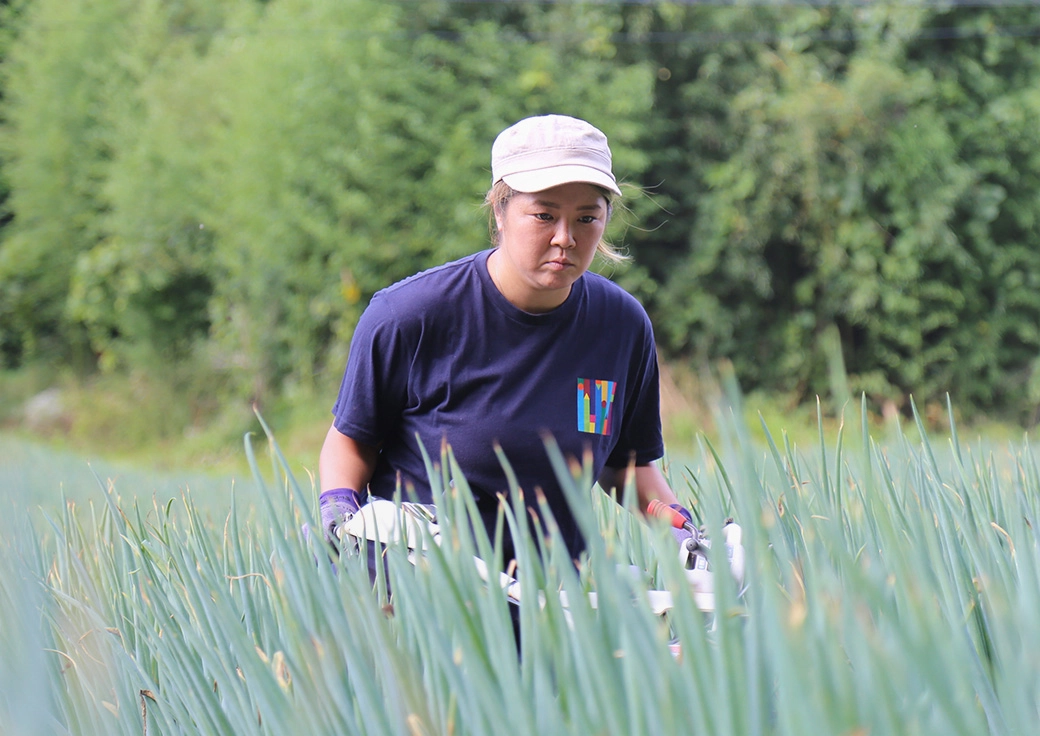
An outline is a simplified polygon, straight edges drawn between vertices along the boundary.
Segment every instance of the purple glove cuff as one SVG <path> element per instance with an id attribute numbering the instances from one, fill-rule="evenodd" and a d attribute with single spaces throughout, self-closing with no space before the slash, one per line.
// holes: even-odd
<path id="1" fill-rule="evenodd" d="M 680 545 L 683 544 L 692 537 L 692 533 L 685 529 L 671 528 L 673 536 Z M 678 512 L 693 524 L 693 520 L 691 512 L 679 504 L 670 504 L 670 508 L 671 508 Z"/>
<path id="2" fill-rule="evenodd" d="M 360 498 L 356 490 L 344 487 L 332 489 L 322 492 L 319 497 L 319 505 L 324 506 L 329 503 L 344 503 L 353 504 L 355 512 L 360 506 Z"/>
<path id="3" fill-rule="evenodd" d="M 320 494 L 319 504 L 322 526 L 330 540 L 335 538 L 335 529 L 338 524 L 358 511 L 361 505 L 361 498 L 356 490 L 348 488 L 338 488 L 328 490 Z"/>

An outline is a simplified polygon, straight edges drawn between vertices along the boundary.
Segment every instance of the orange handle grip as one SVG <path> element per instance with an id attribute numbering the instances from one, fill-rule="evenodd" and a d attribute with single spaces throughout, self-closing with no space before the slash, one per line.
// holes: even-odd
<path id="1" fill-rule="evenodd" d="M 685 529 L 695 533 L 696 529 L 689 520 L 678 511 L 658 499 L 652 499 L 648 505 L 647 512 L 649 515 L 668 520 L 672 527 L 679 529 Z"/>

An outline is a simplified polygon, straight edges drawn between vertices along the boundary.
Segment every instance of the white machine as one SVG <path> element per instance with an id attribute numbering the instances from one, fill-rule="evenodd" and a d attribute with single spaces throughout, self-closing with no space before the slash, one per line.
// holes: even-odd
<path id="1" fill-rule="evenodd" d="M 399 543 L 403 538 L 413 560 L 432 544 L 440 544 L 441 539 L 435 506 L 405 502 L 399 505 L 391 501 L 377 498 L 367 503 L 337 527 L 337 533 L 345 543 L 350 538 L 357 542 L 365 540 L 388 545 Z M 651 502 L 649 514 L 666 518 L 677 528 L 686 529 L 691 535 L 679 548 L 679 558 L 693 591 L 695 604 L 704 612 L 715 612 L 714 574 L 708 563 L 707 551 L 712 543 L 684 517 L 662 504 Z M 741 542 L 741 527 L 729 519 L 722 529 L 731 574 L 742 586 L 744 574 L 744 549 Z M 654 613 L 660 615 L 673 607 L 672 595 L 669 591 L 649 590 L 648 601 Z M 522 594 L 519 581 L 501 571 L 497 576 L 497 582 L 514 601 L 519 602 Z M 474 561 L 482 578 L 490 583 L 494 576 L 482 559 L 474 557 Z M 596 604 L 594 592 L 589 594 L 594 608 Z"/>

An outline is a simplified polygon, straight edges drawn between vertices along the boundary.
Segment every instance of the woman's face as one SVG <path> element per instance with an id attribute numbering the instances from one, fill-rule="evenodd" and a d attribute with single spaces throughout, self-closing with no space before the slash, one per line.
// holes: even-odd
<path id="1" fill-rule="evenodd" d="M 506 298 L 517 307 L 529 312 L 545 312 L 554 309 L 565 301 L 573 284 L 590 266 L 606 226 L 609 213 L 606 198 L 596 186 L 584 183 L 569 183 L 535 193 L 515 193 L 495 212 L 499 244 L 487 263 L 493 280 Z"/>

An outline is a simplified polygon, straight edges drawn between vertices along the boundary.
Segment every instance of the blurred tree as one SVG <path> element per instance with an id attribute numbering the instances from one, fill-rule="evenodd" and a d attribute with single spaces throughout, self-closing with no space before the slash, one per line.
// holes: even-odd
<path id="1" fill-rule="evenodd" d="M 972 172 L 967 194 L 956 202 L 950 223 L 961 247 L 960 257 L 934 277 L 943 278 L 965 297 L 955 325 L 942 331 L 955 357 L 932 369 L 931 381 L 937 388 L 952 390 L 955 398 L 966 405 L 1009 414 L 1031 425 L 1040 420 L 1040 248 L 1040 147 L 1040 90 L 1035 82 L 1040 74 L 1040 6 L 1030 5 L 974 8 L 952 7 L 937 13 L 916 43 L 907 44 L 904 63 L 909 70 L 924 69 L 935 78 L 939 92 L 935 104 L 956 143 L 959 157 Z"/>
<path id="2" fill-rule="evenodd" d="M 115 145 L 110 102 L 124 95 L 129 81 L 117 58 L 128 42 L 122 20 L 134 3 L 112 0 L 87 3 L 58 0 L 38 0 L 27 7 L 19 21 L 19 35 L 10 45 L 4 65 L 3 129 L 0 133 L 0 150 L 4 164 L 4 177 L 11 189 L 6 207 L 14 219 L 6 226 L 0 251 L 0 358 L 6 366 L 38 356 L 68 360 L 82 357 L 87 347 L 86 334 L 66 313 L 66 297 L 71 273 L 78 256 L 96 244 L 100 237 L 98 214 L 109 208 L 101 193 Z"/>
<path id="3" fill-rule="evenodd" d="M 966 406 L 1014 408 L 1038 352 L 1032 326 L 1039 315 L 1031 279 L 1033 257 L 992 231 L 1016 212 L 1017 237 L 1035 241 L 1035 225 L 1022 219 L 1037 195 L 1033 129 L 1018 128 L 1005 111 L 1033 109 L 1034 46 L 993 35 L 997 23 L 1037 21 L 1036 11 L 1016 9 L 982 23 L 985 50 L 967 45 L 923 55 L 937 31 L 974 36 L 979 13 L 947 14 L 925 7 L 878 6 L 869 8 L 824 7 L 791 9 L 739 8 L 707 14 L 703 8 L 661 11 L 648 28 L 698 28 L 662 54 L 656 103 L 669 111 L 656 125 L 666 146 L 653 149 L 652 181 L 659 181 L 667 212 L 679 214 L 674 225 L 664 221 L 636 245 L 659 285 L 649 295 L 666 351 L 700 362 L 730 356 L 744 386 L 790 391 L 797 398 L 826 392 L 831 328 L 838 327 L 853 392 L 864 391 L 876 399 L 939 398 L 949 390 Z M 1029 185 L 1008 197 L 1007 177 Z M 987 107 L 998 100 L 1003 116 L 997 119 Z M 1015 313 L 1006 314 L 1011 293 Z"/>
<path id="4" fill-rule="evenodd" d="M 150 367 L 185 358 L 208 333 L 214 239 L 204 220 L 213 194 L 207 187 L 206 167 L 217 118 L 214 82 L 205 75 L 204 61 L 215 36 L 223 32 L 227 14 L 243 4 L 237 0 L 169 3 L 153 1 L 136 4 L 124 20 L 129 40 L 120 57 L 121 68 L 131 81 L 124 94 L 110 101 L 118 145 L 114 148 L 102 192 L 109 208 L 96 214 L 102 233 L 100 240 L 78 258 L 69 293 L 69 313 L 86 326 L 103 368 L 131 365 Z"/>

